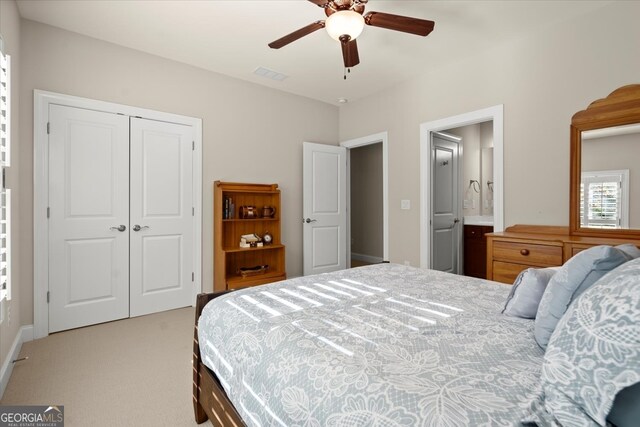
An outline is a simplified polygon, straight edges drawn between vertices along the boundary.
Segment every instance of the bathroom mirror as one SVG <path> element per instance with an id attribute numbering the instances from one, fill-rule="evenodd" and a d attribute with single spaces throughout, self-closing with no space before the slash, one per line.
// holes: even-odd
<path id="1" fill-rule="evenodd" d="M 635 84 L 622 87 L 613 92 L 606 98 L 595 101 L 586 109 L 575 114 L 572 119 L 571 129 L 570 210 L 570 232 L 575 235 L 609 237 L 640 237 L 640 85 Z"/>

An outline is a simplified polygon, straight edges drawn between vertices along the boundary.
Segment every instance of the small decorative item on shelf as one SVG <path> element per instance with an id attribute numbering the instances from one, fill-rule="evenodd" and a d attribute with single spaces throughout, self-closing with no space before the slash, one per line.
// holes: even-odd
<path id="1" fill-rule="evenodd" d="M 255 206 L 240 206 L 239 213 L 240 214 L 240 218 L 245 219 L 250 219 L 257 218 L 258 216 L 258 212 Z"/>
<path id="2" fill-rule="evenodd" d="M 262 210 L 262 217 L 265 218 L 274 218 L 275 216 L 276 211 L 275 207 L 269 206 L 264 206 Z"/>
<path id="3" fill-rule="evenodd" d="M 240 243 L 240 247 L 243 248 L 262 246 L 261 242 L 261 238 L 258 235 L 254 234 L 246 234 L 241 236 Z"/>
<path id="4" fill-rule="evenodd" d="M 264 264 L 266 265 L 259 265 L 252 267 L 242 267 L 238 269 L 238 274 L 239 274 L 243 277 L 253 276 L 261 274 L 263 274 L 268 270 L 269 266 L 269 265 Z"/>
<path id="5" fill-rule="evenodd" d="M 273 243 L 273 237 L 271 233 L 267 231 L 266 230 L 262 237 L 262 239 L 264 243 L 264 245 L 269 245 Z"/>

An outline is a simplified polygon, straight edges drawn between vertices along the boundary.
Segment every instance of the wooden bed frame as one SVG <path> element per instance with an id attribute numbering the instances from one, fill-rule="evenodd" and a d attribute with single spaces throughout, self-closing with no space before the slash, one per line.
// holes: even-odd
<path id="1" fill-rule="evenodd" d="M 227 396 L 215 374 L 203 364 L 200 358 L 200 350 L 198 338 L 198 321 L 204 307 L 209 301 L 230 291 L 225 291 L 214 293 L 205 293 L 197 295 L 194 332 L 193 357 L 193 401 L 195 420 L 199 425 L 209 419 L 214 426 L 229 427 L 245 427 L 246 425 Z"/>

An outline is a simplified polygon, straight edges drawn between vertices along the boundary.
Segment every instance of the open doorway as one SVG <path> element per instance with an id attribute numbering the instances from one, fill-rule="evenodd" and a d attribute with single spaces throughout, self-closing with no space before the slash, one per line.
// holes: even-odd
<path id="1" fill-rule="evenodd" d="M 347 149 L 347 248 L 347 267 L 355 267 L 388 261 L 389 257 L 388 248 L 388 185 L 387 132 L 380 133 L 343 142 L 339 144 Z"/>
<path id="2" fill-rule="evenodd" d="M 432 269 L 447 271 L 473 277 L 486 278 L 486 234 L 493 231 L 493 120 L 487 121 L 444 130 L 439 132 L 432 132 L 432 150 L 436 151 L 438 147 L 435 143 L 444 136 L 459 143 L 459 159 L 458 184 L 454 191 L 444 181 L 435 179 L 444 167 L 432 162 L 432 242 Z M 448 201 L 453 196 L 451 203 L 456 218 L 447 218 L 448 212 L 442 211 L 442 200 Z"/>
<path id="3" fill-rule="evenodd" d="M 354 267 L 379 263 L 383 262 L 383 211 L 382 142 L 372 144 L 354 148 L 349 150 L 350 168 L 350 213 L 349 218 L 350 224 L 351 266 Z"/>
<path id="4" fill-rule="evenodd" d="M 455 135 L 463 141 L 469 140 L 472 145 L 462 147 L 463 159 L 470 161 L 475 158 L 479 160 L 477 165 L 469 166 L 469 171 L 460 173 L 461 177 L 458 186 L 460 197 L 456 200 L 462 203 L 462 218 L 458 218 L 458 229 L 457 234 L 461 252 L 463 246 L 462 242 L 464 221 L 468 223 L 485 220 L 493 224 L 493 231 L 503 231 L 503 105 L 498 105 L 484 109 L 422 124 L 420 138 L 421 190 L 420 234 L 421 268 L 433 268 L 433 247 L 434 231 L 432 226 L 434 210 L 432 184 L 433 167 L 432 156 L 432 136 L 436 131 Z M 461 267 L 459 271 L 464 271 L 464 258 L 460 252 L 459 262 Z M 492 171 L 485 170 L 483 175 L 482 158 L 484 158 L 484 167 L 492 166 Z M 487 131 L 483 143 L 482 130 Z M 491 138 L 493 145 L 492 149 L 487 142 Z M 491 215 L 483 213 L 491 211 Z M 475 140 L 471 135 L 475 134 Z"/>

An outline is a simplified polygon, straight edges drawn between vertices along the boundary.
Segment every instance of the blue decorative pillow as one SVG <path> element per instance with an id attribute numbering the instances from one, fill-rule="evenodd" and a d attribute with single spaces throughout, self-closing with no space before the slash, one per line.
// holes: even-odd
<path id="1" fill-rule="evenodd" d="M 502 312 L 504 315 L 529 319 L 534 319 L 538 310 L 539 303 L 550 280 L 561 267 L 551 267 L 547 268 L 529 268 L 521 272 L 515 280 Z"/>
<path id="2" fill-rule="evenodd" d="M 558 322 L 562 317 L 571 303 L 598 280 L 607 273 L 630 259 L 623 251 L 609 246 L 595 246 L 581 252 L 569 259 L 551 279 L 541 299 L 535 321 L 534 337 L 536 341 L 542 348 L 546 348 L 548 341 Z"/>
<path id="3" fill-rule="evenodd" d="M 634 387 L 628 388 L 640 381 L 640 258 L 621 266 L 608 274 L 590 288 L 570 306 L 566 314 L 560 321 L 549 342 L 544 358 L 541 376 L 541 393 L 531 404 L 523 422 L 542 425 L 583 426 L 604 426 L 617 394 L 622 390 L 634 392 Z M 610 417 L 619 416 L 618 421 L 633 413 L 611 413 Z M 634 398 L 632 393 L 630 398 L 638 402 L 637 392 Z"/>
<path id="4" fill-rule="evenodd" d="M 640 422 L 640 383 L 637 383 L 632 386 L 626 388 L 618 393 L 614 401 L 613 406 L 607 418 L 607 420 L 614 424 L 617 427 L 637 427 Z"/>
<path id="5" fill-rule="evenodd" d="M 640 249 L 636 246 L 634 244 L 628 243 L 630 244 L 624 244 L 616 246 L 616 249 L 618 249 L 624 252 L 628 255 L 633 259 L 640 258 Z"/>

